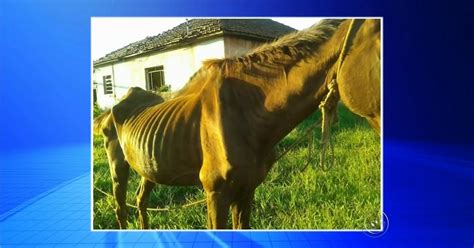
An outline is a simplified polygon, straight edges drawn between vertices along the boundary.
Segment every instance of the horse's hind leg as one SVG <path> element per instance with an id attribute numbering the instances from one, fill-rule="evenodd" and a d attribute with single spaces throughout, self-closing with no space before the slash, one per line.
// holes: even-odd
<path id="1" fill-rule="evenodd" d="M 127 225 L 127 216 L 126 197 L 127 187 L 129 175 L 129 166 L 125 159 L 121 148 L 117 139 L 113 139 L 105 142 L 110 169 L 111 176 L 113 185 L 113 193 L 117 206 L 115 210 L 116 215 L 120 229 L 126 229 Z"/>
<path id="2" fill-rule="evenodd" d="M 155 185 L 154 183 L 142 177 L 141 182 L 139 187 L 140 187 L 137 199 L 137 204 L 138 208 L 140 225 L 142 229 L 148 229 L 149 227 L 147 215 L 147 207 L 149 195 Z"/>

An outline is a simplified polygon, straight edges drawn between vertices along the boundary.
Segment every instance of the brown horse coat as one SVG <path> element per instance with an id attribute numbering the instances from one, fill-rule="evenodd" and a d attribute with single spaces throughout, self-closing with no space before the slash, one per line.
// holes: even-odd
<path id="1" fill-rule="evenodd" d="M 164 102 L 164 99 L 160 96 L 137 87 L 134 87 L 129 89 L 120 102 L 114 106 L 113 111 L 109 110 L 105 112 L 95 119 L 93 125 L 93 130 L 95 134 L 101 134 L 104 138 L 104 145 L 108 159 L 113 185 L 113 192 L 115 200 L 117 204 L 116 213 L 117 219 L 119 223 L 119 227 L 123 229 L 126 228 L 126 219 L 127 215 L 126 204 L 126 192 L 129 174 L 129 163 L 127 162 L 118 138 L 117 128 L 118 124 L 151 106 Z"/>
<path id="2" fill-rule="evenodd" d="M 272 165 L 275 145 L 297 125 L 318 108 L 328 91 L 326 85 L 337 69 L 335 65 L 348 30 L 349 20 L 324 20 L 320 24 L 303 31 L 288 35 L 271 44 L 262 46 L 244 57 L 207 61 L 180 93 L 173 99 L 161 104 L 156 103 L 134 108 L 127 99 L 112 108 L 111 112 L 120 146 L 123 150 L 123 159 L 143 177 L 138 200 L 141 228 L 148 228 L 146 214 L 146 200 L 155 183 L 173 185 L 202 185 L 206 193 L 208 210 L 208 228 L 226 228 L 228 210 L 232 208 L 233 229 L 249 228 L 251 205 L 255 188 L 261 184 Z M 354 112 L 370 119 L 380 116 L 380 74 L 380 54 L 375 43 L 380 42 L 379 20 L 368 20 L 363 22 L 340 70 L 339 88 L 343 102 Z M 119 199 L 117 214 L 121 229 L 126 227 L 126 219 L 120 211 L 125 208 L 125 201 Z M 114 186 L 122 195 L 127 183 L 124 176 L 114 181 Z M 118 159 L 109 155 L 109 162 Z"/>
<path id="3" fill-rule="evenodd" d="M 381 49 L 380 35 L 381 29 L 380 21 L 373 20 L 364 22 L 359 28 L 359 30 L 353 40 L 351 41 L 349 54 L 345 58 L 338 74 L 339 92 L 343 103 L 353 112 L 366 118 L 375 130 L 380 134 L 381 122 Z"/>

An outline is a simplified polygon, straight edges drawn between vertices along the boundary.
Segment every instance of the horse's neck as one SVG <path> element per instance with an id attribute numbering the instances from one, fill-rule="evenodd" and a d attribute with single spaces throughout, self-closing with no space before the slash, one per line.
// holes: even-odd
<path id="1" fill-rule="evenodd" d="M 306 118 L 318 109 L 319 105 L 328 92 L 327 85 L 336 69 L 336 64 L 344 38 L 346 34 L 349 22 L 342 24 L 335 32 L 328 41 L 315 50 L 313 55 L 302 60 L 291 68 L 287 68 L 286 76 L 286 80 L 280 80 L 279 83 L 265 92 L 267 110 L 273 113 L 272 124 L 272 129 L 266 134 L 270 138 L 265 146 L 273 147 L 293 129 Z"/>
<path id="2" fill-rule="evenodd" d="M 271 112 L 272 129 L 269 129 L 266 134 L 269 138 L 267 145 L 269 147 L 273 147 L 293 129 L 306 118 L 318 109 L 319 105 L 326 95 L 328 91 L 326 84 L 328 80 L 328 72 L 332 71 L 336 60 L 336 56 L 328 56 L 327 58 L 321 59 L 310 59 L 302 62 L 288 70 L 286 82 L 282 81 L 272 89 L 267 91 L 265 105 L 267 111 Z"/>

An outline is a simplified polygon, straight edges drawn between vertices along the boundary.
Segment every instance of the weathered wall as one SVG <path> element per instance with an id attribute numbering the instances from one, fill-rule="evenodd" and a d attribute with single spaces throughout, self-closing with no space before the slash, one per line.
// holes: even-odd
<path id="1" fill-rule="evenodd" d="M 225 37 L 224 40 L 225 52 L 225 56 L 227 57 L 231 57 L 240 56 L 245 54 L 264 43 L 262 42 L 252 40 L 244 39 L 233 37 Z"/>

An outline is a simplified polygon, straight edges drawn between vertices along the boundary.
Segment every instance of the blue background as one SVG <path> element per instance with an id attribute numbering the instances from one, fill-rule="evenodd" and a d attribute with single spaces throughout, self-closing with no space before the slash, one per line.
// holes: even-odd
<path id="1" fill-rule="evenodd" d="M 300 1 L 235 1 L 229 4 L 218 1 L 122 1 L 47 1 L 8 0 L 0 2 L 0 222 L 0 245 L 4 247 L 22 245 L 67 246 L 116 245 L 206 247 L 210 246 L 279 247 L 370 247 L 474 247 L 474 131 L 473 126 L 474 106 L 474 83 L 472 77 L 474 48 L 474 8 L 461 1 L 452 1 L 441 3 L 426 1 L 360 1 L 356 0 Z M 375 236 L 367 233 L 287 232 L 140 232 L 127 233 L 107 232 L 90 232 L 90 73 L 90 16 L 384 16 L 384 209 L 390 224 L 385 233 Z"/>

